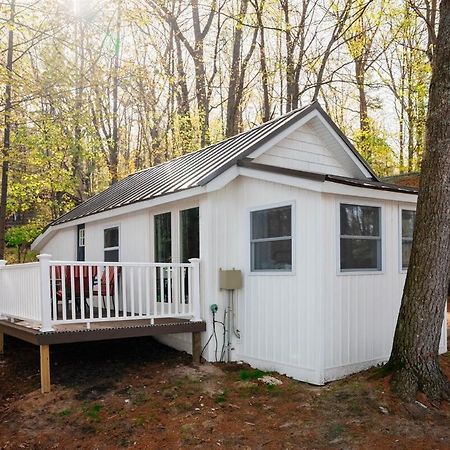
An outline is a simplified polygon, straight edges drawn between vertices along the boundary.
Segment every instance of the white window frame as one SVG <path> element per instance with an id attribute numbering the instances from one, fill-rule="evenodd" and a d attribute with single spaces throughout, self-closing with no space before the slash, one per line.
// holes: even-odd
<path id="1" fill-rule="evenodd" d="M 359 198 L 355 198 L 339 199 L 336 204 L 336 219 L 335 223 L 336 229 L 336 254 L 337 258 L 336 263 L 336 273 L 340 276 L 352 276 L 359 275 L 357 276 L 372 275 L 381 275 L 385 273 L 385 231 L 384 210 L 383 203 L 367 201 Z M 341 241 L 340 212 L 342 204 L 348 205 L 374 207 L 379 208 L 380 214 L 379 218 L 380 222 L 379 226 L 380 234 L 380 238 L 369 237 L 370 240 L 375 239 L 380 240 L 380 270 L 372 269 L 341 269 Z M 358 236 L 355 238 L 362 238 Z"/>
<path id="2" fill-rule="evenodd" d="M 416 208 L 411 206 L 403 205 L 399 205 L 398 214 L 399 225 L 398 228 L 399 243 L 398 252 L 398 260 L 399 272 L 403 274 L 407 274 L 408 268 L 403 268 L 403 263 L 402 259 L 403 251 L 402 253 L 403 248 L 403 244 L 402 223 L 402 211 L 406 210 L 407 211 L 412 211 L 416 213 Z"/>
<path id="3" fill-rule="evenodd" d="M 120 247 L 122 239 L 121 233 L 121 229 L 120 224 L 114 224 L 112 225 L 104 226 L 103 229 L 103 233 L 102 237 L 103 241 L 103 261 L 105 258 L 105 251 L 119 250 L 118 251 L 118 261 L 121 261 L 121 254 Z M 105 247 L 104 236 L 106 230 L 112 229 L 117 227 L 118 231 L 118 236 L 119 244 L 118 246 L 110 247 Z"/>
<path id="4" fill-rule="evenodd" d="M 247 209 L 247 227 L 248 233 L 247 237 L 248 247 L 248 273 L 253 276 L 290 276 L 295 275 L 296 263 L 295 265 L 296 259 L 296 209 L 295 201 L 287 201 L 278 203 L 268 204 L 252 207 Z M 291 209 L 291 269 L 289 270 L 278 269 L 270 270 L 252 270 L 252 223 L 251 218 L 253 212 L 268 210 L 276 208 L 286 207 L 290 205 Z M 286 237 L 282 238 L 273 238 L 263 239 L 268 241 L 280 239 L 280 240 L 287 239 Z M 258 240 L 260 243 L 262 240 Z"/>
<path id="5" fill-rule="evenodd" d="M 85 248 L 85 237 L 86 235 L 85 230 L 86 232 L 85 227 L 78 229 L 78 247 L 83 248 Z"/>

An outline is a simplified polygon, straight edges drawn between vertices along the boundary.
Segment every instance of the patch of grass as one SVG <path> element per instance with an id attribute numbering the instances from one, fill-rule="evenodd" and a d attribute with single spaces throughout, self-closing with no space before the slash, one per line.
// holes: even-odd
<path id="1" fill-rule="evenodd" d="M 279 386 L 271 384 L 270 384 L 268 385 L 267 386 L 267 390 L 273 395 L 279 395 L 283 392 L 282 391 Z"/>
<path id="2" fill-rule="evenodd" d="M 146 420 L 145 417 L 141 416 L 138 416 L 135 420 L 135 426 L 140 427 L 144 425 Z"/>
<path id="3" fill-rule="evenodd" d="M 345 430 L 345 426 L 341 424 L 337 423 L 339 424 L 333 424 L 329 430 L 327 434 L 328 439 L 332 440 L 337 439 L 341 437 Z"/>
<path id="4" fill-rule="evenodd" d="M 219 404 L 222 403 L 223 403 L 227 400 L 228 394 L 227 390 L 224 390 L 215 397 L 215 402 Z"/>
<path id="5" fill-rule="evenodd" d="M 96 403 L 91 406 L 85 409 L 84 412 L 85 417 L 93 421 L 99 421 L 100 419 L 100 413 L 103 407 L 102 405 Z"/>
<path id="6" fill-rule="evenodd" d="M 134 404 L 138 406 L 142 405 L 148 402 L 148 397 L 145 391 L 142 390 L 142 391 L 137 392 L 133 397 L 133 404 Z"/>
<path id="7" fill-rule="evenodd" d="M 245 370 L 240 370 L 239 377 L 241 381 L 244 381 L 255 380 L 265 375 L 266 373 L 262 371 L 257 369 L 253 369 L 247 370 L 243 369 Z"/>
<path id="8" fill-rule="evenodd" d="M 64 417 L 68 416 L 73 412 L 69 409 L 68 408 L 64 409 L 58 413 L 59 416 Z"/>

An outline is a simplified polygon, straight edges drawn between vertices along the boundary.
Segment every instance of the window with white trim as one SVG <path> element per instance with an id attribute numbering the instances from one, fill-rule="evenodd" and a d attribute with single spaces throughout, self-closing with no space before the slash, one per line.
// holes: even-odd
<path id="1" fill-rule="evenodd" d="M 119 262 L 119 227 L 111 227 L 104 229 L 104 262 Z"/>
<path id="2" fill-rule="evenodd" d="M 84 226 L 82 229 L 81 226 L 78 230 L 78 246 L 81 247 L 85 247 L 85 230 Z"/>
<path id="3" fill-rule="evenodd" d="M 352 271 L 382 271 L 382 265 L 381 226 L 381 208 L 379 207 L 342 203 L 340 206 L 340 268 L 341 272 Z"/>
<path id="4" fill-rule="evenodd" d="M 251 271 L 256 272 L 261 271 L 288 272 L 292 271 L 292 205 L 259 210 L 250 212 L 251 224 Z"/>
<path id="5" fill-rule="evenodd" d="M 413 237 L 413 233 L 415 224 L 416 216 L 416 211 L 403 209 L 401 211 L 401 262 L 403 270 L 407 270 L 409 263 L 412 245 Z"/>

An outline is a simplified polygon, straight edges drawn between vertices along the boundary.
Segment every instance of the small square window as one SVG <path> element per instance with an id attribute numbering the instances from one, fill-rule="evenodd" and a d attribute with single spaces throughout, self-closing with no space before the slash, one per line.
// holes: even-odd
<path id="1" fill-rule="evenodd" d="M 349 271 L 381 271 L 381 209 L 377 207 L 346 204 L 340 204 L 340 269 L 342 272 Z"/>
<path id="2" fill-rule="evenodd" d="M 251 272 L 266 271 L 282 271 L 287 272 L 292 271 L 292 206 L 285 206 L 251 212 Z"/>

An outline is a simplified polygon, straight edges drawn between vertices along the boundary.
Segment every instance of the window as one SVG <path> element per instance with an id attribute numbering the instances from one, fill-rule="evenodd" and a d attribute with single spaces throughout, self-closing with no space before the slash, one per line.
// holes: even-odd
<path id="1" fill-rule="evenodd" d="M 381 271 L 381 209 L 377 207 L 346 204 L 340 204 L 340 269 L 342 272 L 349 271 Z"/>
<path id="2" fill-rule="evenodd" d="M 251 212 L 251 272 L 264 271 L 283 271 L 287 272 L 292 271 L 292 206 L 286 206 L 273 208 Z"/>
<path id="3" fill-rule="evenodd" d="M 110 228 L 104 229 L 104 262 L 119 262 L 119 227 L 112 227 Z"/>
<path id="4" fill-rule="evenodd" d="M 172 260 L 172 251 L 171 244 L 172 246 L 171 233 L 171 213 L 169 212 L 154 216 L 154 224 L 155 228 L 154 235 L 155 242 L 154 243 L 154 252 L 155 262 L 170 263 Z"/>
<path id="5" fill-rule="evenodd" d="M 77 261 L 84 261 L 85 259 L 85 224 L 81 224 L 77 226 Z"/>
<path id="6" fill-rule="evenodd" d="M 407 210 L 401 209 L 401 257 L 402 269 L 406 270 L 408 268 L 412 245 L 414 226 L 415 226 L 416 212 L 413 210 Z"/>
<path id="7" fill-rule="evenodd" d="M 181 262 L 185 263 L 192 258 L 199 258 L 199 207 L 189 209 L 180 211 L 181 233 Z"/>

